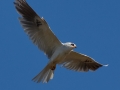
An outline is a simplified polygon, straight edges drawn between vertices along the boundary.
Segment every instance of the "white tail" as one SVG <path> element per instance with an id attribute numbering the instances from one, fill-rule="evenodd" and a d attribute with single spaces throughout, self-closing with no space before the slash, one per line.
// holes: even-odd
<path id="1" fill-rule="evenodd" d="M 47 83 L 49 80 L 53 78 L 54 74 L 54 70 L 50 69 L 49 63 L 39 74 L 32 79 L 34 81 L 38 83 L 42 81 L 43 83 Z"/>

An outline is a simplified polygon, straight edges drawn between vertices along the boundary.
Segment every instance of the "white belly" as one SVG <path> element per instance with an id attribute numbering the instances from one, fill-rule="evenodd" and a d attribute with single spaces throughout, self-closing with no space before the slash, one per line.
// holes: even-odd
<path id="1" fill-rule="evenodd" d="M 68 50 L 67 48 L 67 50 L 63 48 L 60 48 L 56 50 L 52 56 L 50 60 L 50 62 L 53 62 L 57 64 L 58 63 L 62 62 L 69 53 L 71 50 Z"/>

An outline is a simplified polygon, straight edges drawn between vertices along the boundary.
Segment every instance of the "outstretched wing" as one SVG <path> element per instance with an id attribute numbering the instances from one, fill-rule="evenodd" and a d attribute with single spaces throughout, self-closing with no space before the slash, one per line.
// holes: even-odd
<path id="1" fill-rule="evenodd" d="M 103 65 L 95 61 L 91 58 L 85 55 L 72 51 L 71 51 L 69 55 L 67 55 L 67 56 L 63 62 L 60 64 L 63 64 L 63 67 L 67 67 L 65 68 L 77 71 L 87 71 L 91 70 L 94 71 L 100 67 L 103 66 Z"/>
<path id="2" fill-rule="evenodd" d="M 35 45 L 36 44 L 43 52 L 44 50 L 44 52 L 48 57 L 49 58 L 51 57 L 55 50 L 55 49 L 61 45 L 61 43 L 53 33 L 50 29 L 50 28 L 47 23 L 44 19 L 39 17 L 33 9 L 27 4 L 26 0 L 17 0 L 15 2 L 14 1 L 15 7 L 18 12 L 22 17 L 19 18 L 19 20 L 24 29 L 24 30 L 28 35 Z"/>

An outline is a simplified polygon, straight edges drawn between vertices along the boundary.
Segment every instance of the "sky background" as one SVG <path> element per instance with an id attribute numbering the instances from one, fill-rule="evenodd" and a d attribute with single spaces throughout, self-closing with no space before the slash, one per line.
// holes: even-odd
<path id="1" fill-rule="evenodd" d="M 0 0 L 0 90 L 120 90 L 120 51 L 120 0 L 27 0 L 30 6 L 42 17 L 47 21 L 55 35 L 63 42 L 69 42 L 67 41 L 74 42 L 77 46 L 76 51 L 87 55 L 93 58 L 97 61 L 103 64 L 109 64 L 109 66 L 100 68 L 94 72 L 88 71 L 90 72 L 77 72 L 69 70 L 60 66 L 57 66 L 53 80 L 51 80 L 46 84 L 33 82 L 32 79 L 35 76 L 45 67 L 48 61 L 47 57 L 33 44 L 29 38 L 25 33 L 18 20 L 19 16 L 15 9 L 13 4 L 14 0 Z"/>

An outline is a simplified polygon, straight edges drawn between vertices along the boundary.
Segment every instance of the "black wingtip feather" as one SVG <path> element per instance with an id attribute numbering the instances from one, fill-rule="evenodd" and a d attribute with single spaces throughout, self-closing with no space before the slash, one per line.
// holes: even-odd
<path id="1" fill-rule="evenodd" d="M 26 0 L 16 0 L 14 3 L 16 9 L 21 16 L 27 20 L 31 20 L 32 19 L 36 16 L 37 16 L 36 12 L 27 4 Z"/>

